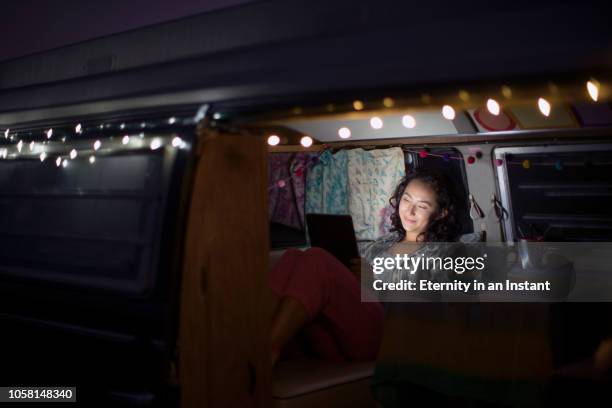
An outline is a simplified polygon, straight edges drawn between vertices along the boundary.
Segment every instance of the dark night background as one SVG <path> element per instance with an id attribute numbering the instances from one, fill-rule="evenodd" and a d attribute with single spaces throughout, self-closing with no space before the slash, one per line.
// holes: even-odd
<path id="1" fill-rule="evenodd" d="M 1 0 L 0 5 L 0 61 L 8 60 L 35 53 L 158 23 L 174 20 L 219 9 L 251 2 L 254 0 L 68 0 Z"/>

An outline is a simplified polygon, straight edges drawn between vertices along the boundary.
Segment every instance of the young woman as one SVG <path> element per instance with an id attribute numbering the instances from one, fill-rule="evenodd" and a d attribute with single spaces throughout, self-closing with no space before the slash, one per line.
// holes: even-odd
<path id="1" fill-rule="evenodd" d="M 383 306 L 377 302 L 361 302 L 361 282 L 352 272 L 325 250 L 318 248 L 311 248 L 305 251 L 294 249 L 287 250 L 272 270 L 270 280 L 276 302 L 271 331 L 272 363 L 276 362 L 283 347 L 299 330 L 305 335 L 309 344 L 317 354 L 324 358 L 335 360 L 375 360 L 381 339 L 383 322 Z M 391 232 L 370 244 L 364 251 L 366 261 L 371 265 L 374 258 L 394 251 L 394 246 L 403 243 L 412 243 L 414 251 L 425 242 L 438 242 L 453 241 L 457 238 L 459 227 L 455 217 L 454 195 L 447 180 L 440 173 L 421 171 L 407 176 L 397 187 L 390 201 L 394 209 L 392 218 L 393 227 Z"/>

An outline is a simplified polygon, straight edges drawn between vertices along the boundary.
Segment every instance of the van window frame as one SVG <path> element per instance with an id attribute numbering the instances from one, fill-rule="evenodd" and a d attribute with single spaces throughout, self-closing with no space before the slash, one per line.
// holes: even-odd
<path id="1" fill-rule="evenodd" d="M 612 151 L 612 144 L 606 143 L 587 143 L 583 144 L 569 144 L 560 146 L 558 145 L 539 145 L 531 146 L 493 147 L 493 163 L 496 160 L 502 160 L 502 165 L 496 167 L 496 182 L 501 203 L 508 213 L 508 215 L 502 222 L 504 239 L 512 245 L 518 238 L 516 231 L 516 225 L 512 205 L 512 199 L 510 191 L 510 182 L 508 176 L 507 164 L 505 158 L 508 154 L 512 155 L 550 153 L 575 153 L 593 151 Z"/>

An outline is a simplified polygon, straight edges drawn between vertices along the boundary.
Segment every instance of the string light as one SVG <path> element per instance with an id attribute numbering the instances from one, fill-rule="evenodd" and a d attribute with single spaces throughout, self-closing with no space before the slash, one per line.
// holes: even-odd
<path id="1" fill-rule="evenodd" d="M 455 111 L 452 106 L 448 105 L 444 105 L 442 109 L 442 113 L 443 117 L 449 120 L 453 120 L 455 117 Z"/>
<path id="2" fill-rule="evenodd" d="M 393 107 L 395 103 L 393 99 L 389 97 L 385 97 L 383 100 L 383 105 L 387 108 L 391 108 Z"/>
<path id="3" fill-rule="evenodd" d="M 432 100 L 432 98 L 430 94 L 429 94 L 426 93 L 421 95 L 421 100 L 423 104 L 431 104 Z"/>
<path id="4" fill-rule="evenodd" d="M 80 123 L 75 126 L 75 132 L 79 134 L 82 132 L 82 125 Z"/>
<path id="5" fill-rule="evenodd" d="M 6 159 L 7 158 L 8 150 L 7 148 L 2 148 L 4 149 L 0 149 L 0 157 L 4 159 Z"/>
<path id="6" fill-rule="evenodd" d="M 599 86 L 598 82 L 594 80 L 589 80 L 586 85 L 587 89 L 589 95 L 593 101 L 597 102 L 599 93 Z"/>
<path id="7" fill-rule="evenodd" d="M 172 125 L 173 124 L 176 122 L 176 118 L 175 117 L 171 117 L 168 119 L 168 123 Z"/>
<path id="8" fill-rule="evenodd" d="M 500 111 L 500 106 L 498 102 L 491 98 L 489 98 L 486 104 L 488 111 L 492 114 L 496 116 L 499 115 Z"/>
<path id="9" fill-rule="evenodd" d="M 161 147 L 162 146 L 162 142 L 159 138 L 155 138 L 151 141 L 150 145 L 150 149 L 153 150 L 155 150 Z"/>
<path id="10" fill-rule="evenodd" d="M 71 159 L 75 159 L 77 156 L 77 151 L 74 149 L 71 150 L 69 155 Z"/>
<path id="11" fill-rule="evenodd" d="M 307 136 L 303 136 L 300 141 L 301 145 L 306 148 L 310 147 L 313 143 L 313 139 L 311 137 Z"/>
<path id="12" fill-rule="evenodd" d="M 402 125 L 407 128 L 411 129 L 415 127 L 416 126 L 416 122 L 415 118 L 411 115 L 404 115 L 402 118 Z"/>
<path id="13" fill-rule="evenodd" d="M 96 160 L 95 156 L 93 155 L 92 154 L 89 158 L 89 162 L 90 164 L 94 164 Z"/>
<path id="14" fill-rule="evenodd" d="M 340 138 L 345 139 L 350 138 L 351 134 L 351 133 L 350 129 L 346 127 L 343 127 L 338 130 L 338 134 Z"/>
<path id="15" fill-rule="evenodd" d="M 24 143 L 20 140 L 17 145 L 17 149 L 19 153 L 21 152 L 23 144 Z"/>
<path id="16" fill-rule="evenodd" d="M 93 145 L 94 150 L 96 151 L 101 147 L 101 143 L 100 140 L 96 140 Z"/>
<path id="17" fill-rule="evenodd" d="M 505 85 L 501 87 L 501 92 L 505 99 L 510 99 L 512 98 L 512 92 L 511 88 Z"/>
<path id="18" fill-rule="evenodd" d="M 59 167 L 60 167 L 62 163 L 62 159 L 61 157 L 57 157 L 56 162 L 56 166 Z"/>
<path id="19" fill-rule="evenodd" d="M 5 139 L 8 139 L 9 133 L 10 131 L 11 130 L 7 128 L 4 133 Z"/>
<path id="20" fill-rule="evenodd" d="M 363 110 L 364 109 L 364 105 L 362 101 L 358 100 L 356 100 L 353 102 L 353 106 L 354 110 L 359 111 Z"/>
<path id="21" fill-rule="evenodd" d="M 383 126 L 383 122 L 381 118 L 376 116 L 370 119 L 370 125 L 372 128 L 377 130 L 382 128 Z"/>
<path id="22" fill-rule="evenodd" d="M 29 144 L 29 148 L 30 152 L 34 150 L 35 144 L 35 142 L 33 141 Z"/>
<path id="23" fill-rule="evenodd" d="M 127 145 L 129 143 L 130 139 L 128 135 L 124 135 L 122 139 L 122 143 L 123 145 Z"/>
<path id="24" fill-rule="evenodd" d="M 121 123 L 119 127 L 122 131 L 125 127 L 125 124 L 123 123 Z"/>
<path id="25" fill-rule="evenodd" d="M 40 161 L 43 162 L 44 162 L 44 161 L 46 158 L 46 153 L 44 152 L 42 152 L 39 157 Z"/>
<path id="26" fill-rule="evenodd" d="M 173 138 L 171 143 L 173 147 L 177 148 L 182 146 L 183 144 L 183 142 L 181 138 L 177 136 Z"/>
<path id="27" fill-rule="evenodd" d="M 63 168 L 66 168 L 68 165 L 68 160 L 66 159 L 64 159 L 62 163 Z"/>
<path id="28" fill-rule="evenodd" d="M 47 139 L 50 139 L 51 138 L 53 133 L 53 129 L 51 128 L 46 131 L 46 135 Z"/>
<path id="29" fill-rule="evenodd" d="M 279 136 L 275 135 L 270 135 L 267 140 L 268 145 L 272 146 L 276 146 L 280 143 L 280 139 Z"/>
<path id="30" fill-rule="evenodd" d="M 549 102 L 545 99 L 541 97 L 541 98 L 538 99 L 538 107 L 540 111 L 543 115 L 547 117 L 550 115 L 551 107 Z"/>

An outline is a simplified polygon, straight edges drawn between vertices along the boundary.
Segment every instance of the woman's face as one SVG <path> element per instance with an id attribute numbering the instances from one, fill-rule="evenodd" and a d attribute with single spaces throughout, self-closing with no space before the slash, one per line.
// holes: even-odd
<path id="1" fill-rule="evenodd" d="M 399 209 L 399 214 L 402 225 L 406 232 L 406 240 L 413 241 L 423 232 L 425 232 L 429 224 L 430 220 L 437 210 L 437 198 L 435 193 L 428 185 L 417 179 L 414 179 L 408 183 L 400 200 Z"/>

